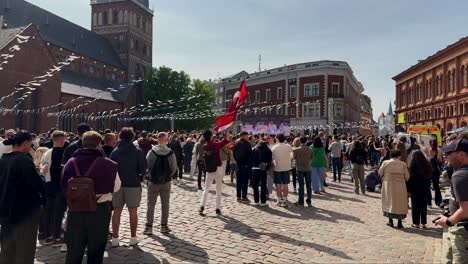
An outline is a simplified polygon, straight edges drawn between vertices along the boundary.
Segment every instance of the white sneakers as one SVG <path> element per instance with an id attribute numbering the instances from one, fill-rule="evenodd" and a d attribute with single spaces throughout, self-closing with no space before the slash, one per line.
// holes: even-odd
<path id="1" fill-rule="evenodd" d="M 138 240 L 137 237 L 131 237 L 130 239 L 129 246 L 134 246 L 138 244 Z M 112 247 L 119 247 L 119 238 L 112 238 L 112 242 L 111 240 Z"/>
<path id="2" fill-rule="evenodd" d="M 60 252 L 67 252 L 67 245 L 66 244 L 62 244 L 61 249 L 60 247 Z"/>
<path id="3" fill-rule="evenodd" d="M 138 244 L 138 240 L 137 237 L 131 237 L 130 240 L 129 244 L 130 246 L 134 246 Z"/>
<path id="4" fill-rule="evenodd" d="M 112 238 L 111 245 L 112 243 L 112 247 L 119 247 L 119 238 Z"/>

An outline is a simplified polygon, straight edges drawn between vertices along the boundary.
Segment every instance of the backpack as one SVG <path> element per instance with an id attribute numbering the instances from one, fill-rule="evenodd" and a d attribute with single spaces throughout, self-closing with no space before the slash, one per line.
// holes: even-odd
<path id="1" fill-rule="evenodd" d="M 99 157 L 95 159 L 83 177 L 80 172 L 75 159 L 72 159 L 72 163 L 74 167 L 75 172 L 75 176 L 70 179 L 67 184 L 67 190 L 66 194 L 67 204 L 70 212 L 95 212 L 97 207 L 97 199 L 94 186 L 94 178 L 92 173 Z"/>
<path id="2" fill-rule="evenodd" d="M 357 164 L 364 164 L 365 162 L 365 158 L 362 152 L 359 152 L 356 154 L 355 161 Z"/>
<path id="3" fill-rule="evenodd" d="M 216 157 L 215 152 L 215 148 L 213 147 L 211 148 L 206 148 L 203 155 L 203 158 L 205 166 L 205 171 L 211 173 L 216 172 L 217 170 Z"/>
<path id="4" fill-rule="evenodd" d="M 169 157 L 175 153 L 171 149 L 168 154 L 164 155 L 161 155 L 157 154 L 153 149 L 152 151 L 156 158 L 153 165 L 153 166 L 151 170 L 151 174 L 150 181 L 155 184 L 164 184 L 171 181 L 172 180 L 171 169 L 169 161 Z"/>

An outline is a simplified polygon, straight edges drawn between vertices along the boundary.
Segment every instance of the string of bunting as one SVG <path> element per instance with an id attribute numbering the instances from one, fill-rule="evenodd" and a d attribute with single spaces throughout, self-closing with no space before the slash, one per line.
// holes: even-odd
<path id="1" fill-rule="evenodd" d="M 8 52 L 10 53 L 0 54 L 0 60 L 1 58 L 0 65 L 0 71 L 2 71 L 4 66 L 4 65 L 8 64 L 10 59 L 14 58 L 15 54 L 13 54 L 21 50 L 21 45 L 27 43 L 31 37 L 29 36 L 23 36 L 18 34 L 18 35 L 15 36 L 15 39 L 18 44 L 14 45 L 8 49 Z"/>
<path id="2" fill-rule="evenodd" d="M 24 100 L 30 96 L 37 88 L 41 87 L 43 83 L 47 82 L 49 78 L 53 77 L 55 74 L 59 72 L 65 67 L 75 60 L 82 57 L 70 55 L 66 60 L 55 65 L 45 73 L 45 75 L 33 77 L 33 80 L 26 83 L 19 84 L 19 86 L 15 88 L 13 92 L 1 98 L 0 99 L 0 104 L 5 100 L 14 96 L 22 91 L 27 91 L 22 94 L 22 96 L 16 99 L 16 105 L 12 108 L 14 109 L 18 108 Z"/>

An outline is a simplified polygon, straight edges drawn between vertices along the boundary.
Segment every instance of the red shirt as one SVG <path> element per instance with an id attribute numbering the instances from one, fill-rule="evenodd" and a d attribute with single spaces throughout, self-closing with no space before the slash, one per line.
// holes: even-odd
<path id="1" fill-rule="evenodd" d="M 215 143 L 212 141 L 207 142 L 205 146 L 204 147 L 203 146 L 204 150 L 209 149 L 214 147 L 215 151 L 216 161 L 216 163 L 218 167 L 222 165 L 222 163 L 220 159 L 220 154 L 219 156 L 220 151 L 224 146 L 228 144 L 228 140 L 224 139 L 222 141 Z"/>

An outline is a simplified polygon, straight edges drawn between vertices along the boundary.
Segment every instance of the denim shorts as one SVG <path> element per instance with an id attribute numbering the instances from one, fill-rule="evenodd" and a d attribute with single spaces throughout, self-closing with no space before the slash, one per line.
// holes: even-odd
<path id="1" fill-rule="evenodd" d="M 274 184 L 286 184 L 286 185 L 290 183 L 289 171 L 280 172 L 276 172 L 275 170 L 274 175 Z"/>

